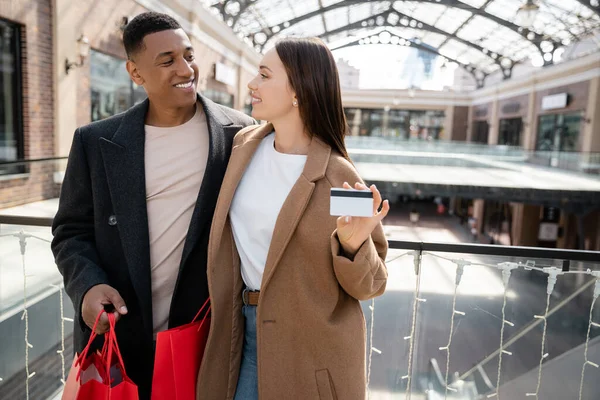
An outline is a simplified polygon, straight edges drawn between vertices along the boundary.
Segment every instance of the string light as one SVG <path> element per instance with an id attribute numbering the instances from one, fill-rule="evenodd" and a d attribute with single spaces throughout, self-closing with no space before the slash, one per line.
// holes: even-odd
<path id="1" fill-rule="evenodd" d="M 502 277 L 504 288 L 502 311 L 502 323 L 500 337 L 498 368 L 497 375 L 496 392 L 487 396 L 488 398 L 495 397 L 500 398 L 500 386 L 501 376 L 502 358 L 503 354 L 512 355 L 512 353 L 504 349 L 504 333 L 506 325 L 514 326 L 514 324 L 506 319 L 505 309 L 507 304 L 507 294 L 512 270 L 518 268 L 519 264 L 512 262 L 505 262 L 497 265 L 498 268 L 502 270 Z"/>
<path id="2" fill-rule="evenodd" d="M 593 295 L 593 299 L 590 308 L 588 328 L 586 338 L 584 354 L 584 361 L 582 369 L 581 376 L 579 394 L 579 400 L 582 400 L 583 396 L 583 387 L 585 376 L 585 368 L 589 365 L 599 369 L 599 365 L 590 361 L 588 358 L 588 352 L 590 337 L 590 332 L 592 327 L 600 328 L 600 324 L 593 322 L 593 312 L 595 304 L 597 300 L 600 295 L 600 271 L 592 271 L 589 270 L 585 271 L 596 278 L 594 290 Z"/>
<path id="3" fill-rule="evenodd" d="M 367 388 L 369 388 L 371 372 L 372 358 L 373 353 L 374 349 L 373 344 L 374 320 L 375 310 L 375 300 L 376 299 L 372 298 L 369 308 L 371 312 L 370 332 L 369 339 L 369 354 L 367 372 Z M 370 399 L 370 389 L 368 392 L 368 396 Z M 380 350 L 378 354 L 381 354 Z"/>
<path id="4" fill-rule="evenodd" d="M 63 285 L 56 285 L 52 284 L 51 287 L 58 289 L 59 297 L 60 316 L 61 332 L 61 349 L 57 350 L 57 354 L 59 354 L 61 361 L 61 377 L 60 381 L 64 386 L 66 383 L 66 377 L 65 358 L 64 354 L 66 349 L 65 348 L 65 322 L 73 322 L 73 318 L 68 318 L 64 316 L 64 306 Z"/>
<path id="5" fill-rule="evenodd" d="M 545 352 L 545 345 L 547 330 L 547 319 L 550 302 L 550 296 L 551 296 L 557 281 L 557 276 L 564 274 L 561 270 L 555 267 L 547 267 L 542 270 L 548 274 L 547 294 L 545 311 L 543 316 L 538 315 L 534 315 L 534 318 L 543 320 L 543 330 L 541 346 L 541 354 L 539 364 L 536 391 L 532 393 L 526 393 L 526 397 L 534 397 L 538 399 L 540 387 L 541 387 L 542 373 L 543 362 L 545 358 L 547 358 L 549 354 Z"/>
<path id="6" fill-rule="evenodd" d="M 375 311 L 375 299 L 373 298 L 369 307 L 371 314 L 370 330 L 369 343 L 369 353 L 367 369 L 367 388 L 368 398 L 370 398 L 370 381 L 372 365 L 372 357 L 374 352 L 378 354 L 382 354 L 382 351 L 378 349 L 373 346 L 374 321 Z M 406 256 L 412 254 L 412 252 L 406 252 L 385 261 L 387 265 L 388 264 Z"/>
<path id="7" fill-rule="evenodd" d="M 386 260 L 385 263 L 388 264 L 399 259 L 404 257 L 408 255 L 412 255 L 413 252 L 411 251 L 409 252 L 407 252 Z"/>
<path id="8" fill-rule="evenodd" d="M 455 281 L 453 298 L 452 305 L 452 311 L 449 337 L 447 345 L 439 348 L 439 350 L 446 351 L 447 355 L 445 376 L 445 399 L 447 399 L 448 391 L 457 392 L 457 389 L 449 387 L 448 383 L 448 379 L 450 366 L 450 349 L 454 332 L 454 323 L 456 314 L 464 316 L 465 314 L 464 312 L 456 310 L 456 304 L 458 288 L 466 265 L 470 265 L 470 262 L 466 261 L 462 259 L 453 261 L 456 265 L 456 276 Z"/>
<path id="9" fill-rule="evenodd" d="M 27 280 L 35 275 L 27 274 L 25 258 L 27 243 L 27 239 L 32 238 L 48 243 L 51 241 L 40 237 L 26 233 L 22 230 L 17 233 L 0 235 L 0 237 L 7 237 L 11 236 L 17 238 L 19 241 L 21 260 L 22 264 L 23 284 L 23 312 L 21 318 L 25 325 L 24 344 L 25 342 L 25 371 L 26 377 L 25 382 L 26 400 L 29 400 L 30 396 L 29 389 L 29 382 L 36 374 L 36 372 L 31 372 L 29 366 L 29 350 L 34 347 L 29 341 L 29 326 L 28 303 Z"/>
<path id="10" fill-rule="evenodd" d="M 29 350 L 34 347 L 29 341 L 29 322 L 27 304 L 27 280 L 30 276 L 27 275 L 25 261 L 25 254 L 28 235 L 21 231 L 18 235 L 22 261 L 23 283 L 23 313 L 21 318 L 25 323 L 25 361 L 26 383 L 26 399 L 29 400 L 29 381 L 35 374 L 35 372 L 30 372 L 29 367 Z"/>
<path id="11" fill-rule="evenodd" d="M 426 302 L 426 299 L 421 298 L 418 296 L 420 287 L 422 251 L 412 251 L 413 259 L 413 266 L 415 274 L 415 288 L 413 298 L 413 302 L 412 319 L 410 335 L 404 337 L 404 340 L 409 340 L 409 352 L 407 374 L 400 378 L 407 381 L 406 396 L 406 400 L 410 400 L 411 398 L 412 364 L 413 360 L 416 326 L 416 319 L 418 308 L 418 302 Z"/>

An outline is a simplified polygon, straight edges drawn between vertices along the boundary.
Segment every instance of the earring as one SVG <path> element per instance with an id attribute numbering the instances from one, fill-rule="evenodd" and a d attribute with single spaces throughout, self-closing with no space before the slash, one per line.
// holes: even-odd
<path id="1" fill-rule="evenodd" d="M 294 100 L 293 102 L 293 106 L 296 107 L 298 106 L 298 104 L 297 100 Z"/>

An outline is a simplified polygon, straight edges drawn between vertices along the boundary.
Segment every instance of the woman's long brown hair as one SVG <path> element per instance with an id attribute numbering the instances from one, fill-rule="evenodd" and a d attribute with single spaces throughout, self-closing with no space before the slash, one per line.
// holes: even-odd
<path id="1" fill-rule="evenodd" d="M 277 42 L 275 48 L 286 70 L 290 84 L 296 95 L 301 118 L 309 134 L 319 138 L 349 160 L 344 140 L 348 127 L 342 104 L 341 93 L 338 71 L 333 55 L 323 41 L 317 38 L 286 38 Z"/>

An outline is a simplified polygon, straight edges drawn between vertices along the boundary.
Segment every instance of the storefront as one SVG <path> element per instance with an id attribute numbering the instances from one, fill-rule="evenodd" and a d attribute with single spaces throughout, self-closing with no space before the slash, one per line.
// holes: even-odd
<path id="1" fill-rule="evenodd" d="M 490 115 L 491 111 L 491 104 L 483 104 L 479 105 L 473 106 L 473 119 L 472 117 L 473 126 L 471 138 L 471 142 L 484 144 L 488 144 L 489 128 L 489 124 L 488 119 Z"/>
<path id="2" fill-rule="evenodd" d="M 498 145 L 515 146 L 522 147 L 524 143 L 523 130 L 524 124 L 523 122 L 527 115 L 528 111 L 528 106 L 529 96 L 527 95 L 517 97 L 503 100 L 499 102 L 498 114 L 499 120 Z"/>
<path id="3" fill-rule="evenodd" d="M 350 128 L 350 136 L 366 136 L 389 137 L 404 139 L 409 139 L 436 140 L 440 138 L 444 125 L 445 115 L 444 111 L 434 110 L 401 110 L 385 108 L 381 109 L 345 108 L 346 117 Z"/>
<path id="4" fill-rule="evenodd" d="M 509 202 L 489 200 L 485 202 L 483 222 L 483 234 L 488 237 L 491 243 L 509 246 L 513 244 L 512 231 L 512 208 Z"/>
<path id="5" fill-rule="evenodd" d="M 574 84 L 537 93 L 537 133 L 535 145 L 535 150 L 559 152 L 578 152 L 583 150 L 582 135 L 585 108 L 588 104 L 589 90 L 589 85 L 587 81 Z"/>

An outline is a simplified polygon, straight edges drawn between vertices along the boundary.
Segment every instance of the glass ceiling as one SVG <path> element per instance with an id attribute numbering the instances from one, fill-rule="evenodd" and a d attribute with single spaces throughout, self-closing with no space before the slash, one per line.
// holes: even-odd
<path id="1" fill-rule="evenodd" d="M 540 66 L 552 64 L 563 47 L 597 33 L 600 28 L 600 0 L 533 0 L 540 7 L 534 22 L 528 30 L 520 22 L 517 11 L 527 0 L 441 0 L 395 1 L 316 0 L 199 0 L 219 16 L 242 38 L 258 51 L 270 47 L 274 41 L 283 36 L 320 36 L 333 48 L 373 43 L 375 40 L 364 40 L 386 30 L 386 42 L 418 47 L 438 54 L 470 71 L 478 79 L 500 70 L 508 79 L 514 65 L 528 59 L 538 60 Z M 398 37 L 388 42 L 389 35 Z"/>

